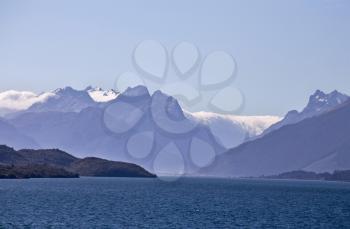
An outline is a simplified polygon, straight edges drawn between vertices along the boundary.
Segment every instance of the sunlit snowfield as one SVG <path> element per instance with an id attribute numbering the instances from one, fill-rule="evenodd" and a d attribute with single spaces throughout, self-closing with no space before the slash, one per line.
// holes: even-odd
<path id="1" fill-rule="evenodd" d="M 260 227 L 269 228 L 273 227 L 286 228 L 350 228 L 350 184 L 337 182 L 257 180 L 242 180 L 187 178 L 181 179 L 175 182 L 166 182 L 155 179 L 103 178 L 82 178 L 80 179 L 41 179 L 19 180 L 0 180 L 0 227 L 42 227 L 50 225 L 54 228 L 64 228 L 68 227 L 91 228 L 95 227 L 112 228 L 210 228 Z"/>

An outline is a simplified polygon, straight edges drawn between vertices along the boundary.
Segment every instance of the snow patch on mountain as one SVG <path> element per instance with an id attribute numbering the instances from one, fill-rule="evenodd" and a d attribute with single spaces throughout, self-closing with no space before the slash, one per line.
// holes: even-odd
<path id="1" fill-rule="evenodd" d="M 118 92 L 112 89 L 108 90 L 105 90 L 99 87 L 94 87 L 96 88 L 91 87 L 87 87 L 86 90 L 92 99 L 96 102 L 108 102 L 117 98 L 119 94 Z"/>

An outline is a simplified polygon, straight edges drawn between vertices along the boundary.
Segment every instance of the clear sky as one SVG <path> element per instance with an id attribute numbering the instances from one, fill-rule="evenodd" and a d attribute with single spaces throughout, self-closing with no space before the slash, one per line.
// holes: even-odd
<path id="1" fill-rule="evenodd" d="M 162 0 L 104 0 L 100 1 L 84 0 L 0 0 L 0 91 L 11 89 L 41 92 L 69 85 L 78 89 L 82 89 L 89 85 L 112 89 L 116 75 L 132 69 L 131 55 L 135 45 L 144 40 L 151 39 L 160 41 L 169 49 L 181 41 L 191 41 L 204 53 L 217 50 L 225 50 L 235 57 L 239 70 L 235 84 L 242 90 L 246 97 L 246 106 L 242 114 L 256 115 L 269 114 L 284 115 L 289 109 L 300 109 L 314 90 L 319 89 L 328 92 L 335 89 L 350 94 L 350 1 L 344 0 L 225 0 L 178 0 L 174 1 Z"/>

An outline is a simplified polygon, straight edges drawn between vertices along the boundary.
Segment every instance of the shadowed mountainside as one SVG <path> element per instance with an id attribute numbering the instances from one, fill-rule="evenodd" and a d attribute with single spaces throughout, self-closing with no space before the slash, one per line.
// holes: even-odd
<path id="1" fill-rule="evenodd" d="M 341 93 L 336 90 L 332 91 L 333 92 L 327 94 L 320 90 L 316 90 L 315 93 L 310 96 L 308 103 L 304 109 L 300 112 L 295 110 L 289 111 L 286 115 L 281 121 L 274 124 L 267 128 L 261 136 L 263 136 L 267 134 L 284 126 L 297 123 L 305 119 L 317 116 L 334 109 L 340 105 L 346 102 L 350 97 L 345 94 Z"/>
<path id="2" fill-rule="evenodd" d="M 295 124 L 285 126 L 260 138 L 250 142 L 245 143 L 236 148 L 230 150 L 219 156 L 213 165 L 202 170 L 203 174 L 218 176 L 257 176 L 278 174 L 283 172 L 316 168 L 318 172 L 350 169 L 350 155 L 346 152 L 349 152 L 350 132 L 350 102 L 346 102 L 337 108 L 315 117 L 309 118 Z M 332 161 L 332 166 L 326 161 Z"/>
<path id="3" fill-rule="evenodd" d="M 30 148 L 36 148 L 39 146 L 35 140 L 27 135 L 26 135 L 22 133 L 15 127 L 5 120 L 4 121 L 1 117 L 0 120 L 0 144 L 7 144 L 12 146 L 18 149 L 27 147 Z"/>

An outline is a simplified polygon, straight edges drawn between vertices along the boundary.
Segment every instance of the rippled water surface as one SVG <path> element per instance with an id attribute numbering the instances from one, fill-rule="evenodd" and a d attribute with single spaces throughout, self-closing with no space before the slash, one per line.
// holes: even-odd
<path id="1" fill-rule="evenodd" d="M 325 182 L 289 181 L 246 180 L 186 178 L 173 182 L 165 182 L 157 179 L 113 178 L 82 178 L 78 179 L 41 179 L 19 180 L 0 180 L 0 228 L 16 227 L 39 228 L 50 226 L 54 228 L 180 228 L 316 228 L 350 228 L 350 183 Z"/>

